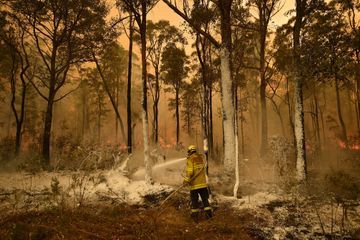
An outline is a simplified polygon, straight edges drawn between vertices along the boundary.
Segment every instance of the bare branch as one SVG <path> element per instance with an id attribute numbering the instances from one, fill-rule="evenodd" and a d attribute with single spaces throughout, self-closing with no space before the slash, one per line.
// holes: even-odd
<path id="1" fill-rule="evenodd" d="M 127 17 L 120 18 L 115 21 L 110 27 L 112 29 L 113 28 L 120 23 L 123 23 L 124 20 L 128 18 L 130 18 L 130 16 L 125 16 Z"/>
<path id="2" fill-rule="evenodd" d="M 33 76 L 35 77 L 39 80 L 41 81 L 41 82 L 46 88 L 50 88 L 48 84 L 42 79 L 43 78 L 36 74 Z"/>
<path id="3" fill-rule="evenodd" d="M 46 101 L 50 101 L 49 100 L 40 90 L 33 81 L 34 80 L 30 79 L 29 80 L 31 84 L 35 89 L 38 94 Z"/>
<path id="4" fill-rule="evenodd" d="M 54 102 L 57 102 L 63 99 L 67 96 L 79 89 L 81 85 L 81 82 L 78 86 L 62 96 L 57 99 L 54 100 Z"/>
<path id="5" fill-rule="evenodd" d="M 221 46 L 221 44 L 214 38 L 208 33 L 195 24 L 194 24 L 192 20 L 182 12 L 168 0 L 163 0 L 164 3 L 168 5 L 171 9 L 181 17 L 196 31 L 208 39 L 216 48 L 220 48 Z"/>
<path id="6" fill-rule="evenodd" d="M 95 62 L 96 66 L 97 69 L 104 86 L 105 90 L 107 94 L 110 99 L 112 105 L 118 119 L 120 123 L 121 132 L 123 139 L 127 139 L 125 135 L 125 133 L 123 123 L 121 116 L 117 107 L 114 99 L 112 95 L 109 87 L 106 80 L 100 65 L 98 61 L 94 52 L 92 52 L 93 61 Z"/>
<path id="7" fill-rule="evenodd" d="M 38 31 L 45 36 L 50 39 L 53 39 L 52 32 L 51 30 L 39 21 L 37 23 L 43 28 L 45 29 L 47 33 L 46 33 L 38 27 L 35 24 L 34 26 L 36 29 Z"/>
<path id="8" fill-rule="evenodd" d="M 275 16 L 277 14 L 282 10 L 284 6 L 286 1 L 284 0 L 284 1 L 281 6 L 276 9 L 276 11 L 269 17 L 271 18 Z"/>
<path id="9" fill-rule="evenodd" d="M 36 24 L 35 20 L 36 21 L 35 19 L 32 27 L 33 27 L 33 33 L 38 51 L 39 52 L 41 57 L 49 72 L 51 72 L 51 69 L 48 63 L 40 46 L 39 39 L 39 38 L 36 32 Z"/>

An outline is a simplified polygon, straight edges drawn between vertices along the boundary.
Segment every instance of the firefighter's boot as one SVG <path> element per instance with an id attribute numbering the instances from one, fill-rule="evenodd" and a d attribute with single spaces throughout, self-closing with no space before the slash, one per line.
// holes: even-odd
<path id="1" fill-rule="evenodd" d="M 192 212 L 191 215 L 191 217 L 195 223 L 198 223 L 199 221 L 199 212 Z"/>
<path id="2" fill-rule="evenodd" d="M 210 207 L 203 209 L 205 210 L 205 214 L 207 220 L 208 219 L 212 218 L 213 214 L 212 215 L 212 210 Z"/>

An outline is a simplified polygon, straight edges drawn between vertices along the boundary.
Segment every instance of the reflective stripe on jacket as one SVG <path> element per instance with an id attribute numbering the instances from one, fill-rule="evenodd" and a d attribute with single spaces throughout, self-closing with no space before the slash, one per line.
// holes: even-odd
<path id="1" fill-rule="evenodd" d="M 187 160 L 186 176 L 184 179 L 185 181 L 190 183 L 190 190 L 193 190 L 207 187 L 208 186 L 206 181 L 205 168 L 205 162 L 203 158 L 200 154 L 196 153 L 194 153 L 188 157 Z"/>

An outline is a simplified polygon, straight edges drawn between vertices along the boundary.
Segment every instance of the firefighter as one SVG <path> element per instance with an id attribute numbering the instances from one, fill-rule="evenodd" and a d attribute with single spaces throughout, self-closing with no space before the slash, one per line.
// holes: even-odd
<path id="1" fill-rule="evenodd" d="M 184 184 L 189 185 L 190 189 L 191 205 L 191 216 L 195 222 L 198 222 L 200 209 L 199 202 L 199 195 L 200 195 L 203 205 L 206 217 L 209 220 L 212 216 L 212 210 L 210 206 L 208 201 L 209 197 L 208 186 L 205 173 L 206 168 L 204 159 L 203 159 L 202 155 L 198 154 L 195 145 L 190 145 L 187 151 L 188 155 L 187 160 L 186 175 L 184 178 Z"/>

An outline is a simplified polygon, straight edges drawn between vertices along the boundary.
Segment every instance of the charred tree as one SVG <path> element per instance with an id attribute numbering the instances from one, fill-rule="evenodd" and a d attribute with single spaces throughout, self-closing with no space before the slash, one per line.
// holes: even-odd
<path id="1" fill-rule="evenodd" d="M 44 73 L 40 76 L 36 76 L 36 81 L 30 81 L 41 97 L 46 101 L 42 146 L 42 162 L 43 168 L 48 169 L 50 165 L 50 156 L 51 134 L 53 115 L 53 106 L 55 102 L 59 101 L 77 89 L 76 88 L 66 93 L 59 97 L 56 96 L 62 88 L 66 85 L 68 73 L 75 64 L 90 60 L 91 56 L 89 51 L 89 46 L 95 46 L 107 36 L 105 28 L 106 25 L 104 17 L 107 12 L 106 6 L 101 0 L 91 1 L 91 2 L 83 0 L 77 1 L 68 1 L 67 5 L 59 1 L 51 1 L 40 2 L 33 0 L 23 1 L 17 0 L 11 3 L 11 9 L 23 26 L 26 26 L 30 35 L 34 42 L 35 48 L 42 63 L 41 67 Z M 44 88 L 47 92 L 43 93 Z"/>
<path id="2" fill-rule="evenodd" d="M 147 21 L 146 23 L 147 17 L 147 0 L 141 0 L 141 9 L 140 7 L 141 16 L 136 17 L 139 26 L 141 39 L 141 51 L 142 73 L 142 120 L 143 128 L 144 150 L 144 157 L 146 173 L 146 182 L 152 183 L 151 168 L 150 160 L 149 155 L 149 145 L 148 126 L 148 122 L 147 99 L 147 73 L 146 50 L 146 33 Z"/>
<path id="3" fill-rule="evenodd" d="M 127 82 L 127 150 L 130 155 L 132 152 L 132 114 L 131 101 L 132 93 L 131 95 L 132 81 L 132 63 L 133 45 L 134 25 L 133 15 L 131 11 L 130 13 L 129 28 L 129 44 L 128 61 Z"/>
<path id="4" fill-rule="evenodd" d="M 122 136 L 125 141 L 126 137 L 125 134 L 124 125 L 121 116 L 116 103 L 116 99 L 111 92 L 108 81 L 107 80 L 105 77 L 101 66 L 95 55 L 95 53 L 93 53 L 93 61 L 95 62 L 96 66 L 97 69 L 101 79 L 104 86 L 104 88 L 111 102 L 113 108 L 115 112 L 116 116 L 120 123 L 120 125 Z"/>
<path id="5" fill-rule="evenodd" d="M 29 72 L 30 68 L 30 64 L 26 48 L 25 47 L 24 39 L 26 38 L 26 31 L 17 19 L 12 19 L 10 16 L 10 19 L 5 21 L 1 27 L 0 39 L 2 40 L 7 48 L 8 57 L 11 59 L 9 69 L 10 69 L 9 74 L 11 97 L 11 109 L 14 115 L 15 119 L 16 126 L 15 145 L 15 156 L 19 155 L 21 148 L 21 142 L 22 136 L 23 126 L 25 115 L 26 97 L 29 80 L 31 77 Z M 18 91 L 20 94 L 20 110 L 17 106 L 18 96 Z M 18 77 L 20 77 L 20 88 L 19 90 Z"/>
<path id="6" fill-rule="evenodd" d="M 339 85 L 339 81 L 337 73 L 336 72 L 334 77 L 335 79 L 335 88 L 336 96 L 337 110 L 338 118 L 340 123 L 341 129 L 341 136 L 343 142 L 344 140 L 345 147 L 348 148 L 348 144 L 347 131 L 343 117 L 341 105 L 341 101 Z"/>
<path id="7" fill-rule="evenodd" d="M 268 146 L 268 127 L 267 108 L 266 95 L 267 79 L 266 75 L 268 68 L 269 63 L 266 59 L 267 36 L 268 34 L 268 26 L 271 19 L 276 13 L 277 4 L 279 3 L 279 0 L 255 0 L 254 3 L 256 6 L 258 13 L 258 21 L 259 43 L 260 48 L 259 55 L 259 64 L 260 86 L 260 94 L 261 116 L 261 138 L 260 155 L 266 154 Z"/>
<path id="8" fill-rule="evenodd" d="M 145 175 L 145 179 L 147 183 L 153 183 L 151 171 L 151 166 L 149 154 L 149 142 L 148 121 L 147 98 L 147 94 L 148 90 L 147 83 L 148 76 L 147 71 L 147 48 L 146 44 L 147 26 L 147 14 L 158 1 L 138 0 L 118 0 L 117 2 L 121 8 L 127 12 L 131 12 L 138 26 L 140 35 L 141 55 L 142 77 L 142 99 L 141 104 L 142 108 L 141 113 L 142 119 L 143 137 L 144 153 Z"/>
<path id="9" fill-rule="evenodd" d="M 160 92 L 161 88 L 160 81 L 161 69 L 160 69 L 162 54 L 165 46 L 171 43 L 183 44 L 187 42 L 186 41 L 182 34 L 176 27 L 171 25 L 168 21 L 162 20 L 154 24 L 151 20 L 147 22 L 147 44 L 148 42 L 147 51 L 147 59 L 151 64 L 154 70 L 154 78 L 149 78 L 149 89 L 152 97 L 153 103 L 152 109 L 153 111 L 152 134 L 152 139 L 155 144 L 159 143 L 158 142 L 159 128 L 159 110 Z"/>

